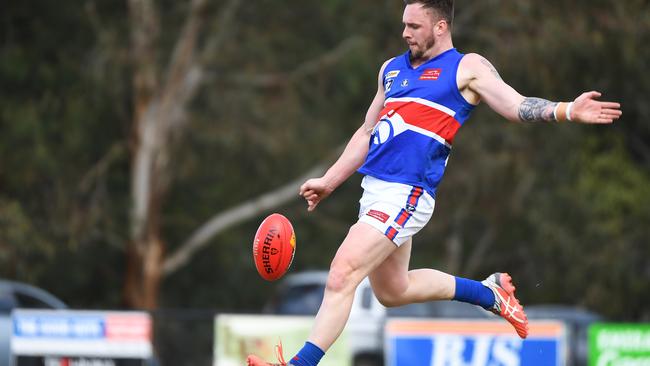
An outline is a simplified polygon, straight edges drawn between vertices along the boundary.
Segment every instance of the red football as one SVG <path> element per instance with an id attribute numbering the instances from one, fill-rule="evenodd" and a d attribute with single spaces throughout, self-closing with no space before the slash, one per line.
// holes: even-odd
<path id="1" fill-rule="evenodd" d="M 296 245 L 296 237 L 292 226 L 289 220 L 285 216 L 275 213 L 267 217 L 260 225 L 255 235 L 253 245 L 253 255 L 257 271 L 264 280 L 272 281 L 277 280 L 285 274 L 291 265 L 294 256 Z"/>

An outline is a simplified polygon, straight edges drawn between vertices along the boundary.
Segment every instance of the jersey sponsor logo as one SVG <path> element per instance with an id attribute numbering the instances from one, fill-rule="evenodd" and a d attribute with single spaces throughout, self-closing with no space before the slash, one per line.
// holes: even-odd
<path id="1" fill-rule="evenodd" d="M 425 69 L 423 73 L 421 74 L 420 79 L 421 80 L 438 80 L 443 69 L 439 68 L 434 68 L 436 69 Z"/>
<path id="2" fill-rule="evenodd" d="M 383 212 L 375 210 L 370 210 L 367 214 L 367 215 L 376 219 L 382 222 L 382 223 L 386 223 L 389 218 L 389 215 Z"/>
<path id="3" fill-rule="evenodd" d="M 387 71 L 386 78 L 394 78 L 398 76 L 400 72 L 400 70 L 393 70 L 388 72 Z"/>

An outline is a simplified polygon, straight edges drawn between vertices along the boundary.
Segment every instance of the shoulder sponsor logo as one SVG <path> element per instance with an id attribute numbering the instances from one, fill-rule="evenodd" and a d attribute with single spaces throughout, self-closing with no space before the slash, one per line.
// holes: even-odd
<path id="1" fill-rule="evenodd" d="M 420 79 L 421 80 L 438 80 L 443 69 L 439 68 L 435 68 L 437 69 L 425 69 L 423 73 L 421 74 Z"/>
<path id="2" fill-rule="evenodd" d="M 393 70 L 388 72 L 387 71 L 386 78 L 394 78 L 398 76 L 400 72 L 400 70 Z"/>
<path id="3" fill-rule="evenodd" d="M 367 215 L 376 219 L 382 222 L 382 223 L 386 223 L 390 216 L 387 214 L 383 212 L 375 210 L 371 210 L 369 211 L 368 211 Z"/>

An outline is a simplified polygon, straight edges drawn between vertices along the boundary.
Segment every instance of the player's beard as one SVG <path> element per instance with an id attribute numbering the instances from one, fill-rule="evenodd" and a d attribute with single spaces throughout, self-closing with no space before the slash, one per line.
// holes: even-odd
<path id="1" fill-rule="evenodd" d="M 411 58 L 413 61 L 422 59 L 425 57 L 425 53 L 434 47 L 436 42 L 434 37 L 430 37 L 432 38 L 427 39 L 422 43 L 417 43 L 413 46 L 409 45 L 411 53 Z"/>

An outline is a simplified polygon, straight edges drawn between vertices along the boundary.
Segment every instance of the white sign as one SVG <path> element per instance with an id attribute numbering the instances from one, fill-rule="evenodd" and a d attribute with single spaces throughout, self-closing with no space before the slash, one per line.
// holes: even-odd
<path id="1" fill-rule="evenodd" d="M 83 311 L 53 310 L 25 310 L 19 309 L 12 312 L 13 328 L 11 342 L 11 351 L 14 356 L 80 356 L 143 359 L 152 357 L 151 333 L 152 329 L 150 314 L 142 312 L 105 312 Z"/>

